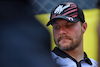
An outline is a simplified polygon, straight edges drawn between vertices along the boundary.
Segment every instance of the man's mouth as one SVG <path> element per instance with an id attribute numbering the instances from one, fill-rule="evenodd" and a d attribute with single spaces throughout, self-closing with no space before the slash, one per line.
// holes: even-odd
<path id="1" fill-rule="evenodd" d="M 71 40 L 71 38 L 67 36 L 60 36 L 57 41 L 58 42 L 60 42 L 62 40 Z"/>

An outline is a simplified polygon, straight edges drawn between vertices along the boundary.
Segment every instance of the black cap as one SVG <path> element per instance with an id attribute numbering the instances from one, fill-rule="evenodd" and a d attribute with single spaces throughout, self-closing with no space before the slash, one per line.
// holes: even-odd
<path id="1" fill-rule="evenodd" d="M 59 18 L 63 19 L 67 20 L 67 21 L 75 23 L 79 21 L 83 22 L 84 24 L 85 21 L 83 12 L 75 3 L 71 2 L 66 2 L 62 4 L 60 4 L 55 8 L 51 11 L 51 13 L 50 20 L 47 24 L 48 27 L 51 23 L 52 25 L 52 20 L 57 19 L 61 19 Z"/>

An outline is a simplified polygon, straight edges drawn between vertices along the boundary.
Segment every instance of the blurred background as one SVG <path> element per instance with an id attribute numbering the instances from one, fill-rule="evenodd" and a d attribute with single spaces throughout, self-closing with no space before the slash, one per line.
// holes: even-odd
<path id="1" fill-rule="evenodd" d="M 51 10 L 57 5 L 64 2 L 68 1 L 76 3 L 82 10 L 83 8 L 83 11 L 85 15 L 85 21 L 87 22 L 88 26 L 86 31 L 84 35 L 84 44 L 83 42 L 84 46 L 84 51 L 87 53 L 88 57 L 95 59 L 97 62 L 98 60 L 98 40 L 97 31 L 98 21 L 99 17 L 98 19 L 99 13 L 99 8 L 98 10 L 96 5 L 98 0 L 33 0 L 35 1 L 31 2 L 33 8 L 34 8 L 33 12 L 35 13 L 35 18 L 38 19 L 39 22 L 44 25 L 44 28 L 45 26 L 47 30 L 50 32 L 51 36 L 51 51 L 55 46 L 53 39 L 52 30 L 52 26 L 47 27 L 46 26 L 47 23 L 49 20 Z"/>
<path id="2" fill-rule="evenodd" d="M 0 1 L 0 67 L 58 67 L 53 61 L 51 57 L 50 50 L 51 52 L 50 44 L 51 46 L 50 38 L 50 34 L 46 28 L 39 22 L 34 18 L 35 13 L 33 12 L 34 8 L 33 10 L 31 3 L 33 1 L 27 0 L 16 0 L 12 1 L 6 0 L 2 0 L 4 1 Z"/>

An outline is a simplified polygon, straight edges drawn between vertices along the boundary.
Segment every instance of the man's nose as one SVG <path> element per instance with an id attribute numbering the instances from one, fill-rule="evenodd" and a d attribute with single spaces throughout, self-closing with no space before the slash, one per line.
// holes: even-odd
<path id="1" fill-rule="evenodd" d="M 64 27 L 60 29 L 60 35 L 65 34 L 67 33 L 65 28 Z"/>

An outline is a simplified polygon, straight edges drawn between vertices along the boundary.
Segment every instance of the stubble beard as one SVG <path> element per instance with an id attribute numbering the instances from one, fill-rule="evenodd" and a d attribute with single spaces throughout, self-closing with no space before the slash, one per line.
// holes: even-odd
<path id="1" fill-rule="evenodd" d="M 64 44 L 59 44 L 59 42 L 54 39 L 55 43 L 59 49 L 63 50 L 68 51 L 72 50 L 76 48 L 80 45 L 80 43 L 82 40 L 82 35 L 80 35 L 79 38 L 80 39 L 75 41 L 75 43 L 71 37 L 70 41 L 71 41 L 68 45 L 62 46 Z"/>

